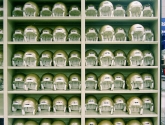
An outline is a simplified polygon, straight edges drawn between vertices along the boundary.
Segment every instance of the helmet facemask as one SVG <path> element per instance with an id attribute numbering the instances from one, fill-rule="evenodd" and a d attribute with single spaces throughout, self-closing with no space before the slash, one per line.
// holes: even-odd
<path id="1" fill-rule="evenodd" d="M 81 12 L 77 6 L 72 6 L 69 12 L 69 16 L 80 16 L 81 14 Z"/>
<path id="2" fill-rule="evenodd" d="M 125 31 L 123 29 L 119 28 L 115 34 L 115 40 L 118 41 L 126 41 L 127 38 L 126 35 Z"/>
<path id="3" fill-rule="evenodd" d="M 61 66 L 66 66 L 66 59 L 62 54 L 58 54 L 56 57 L 55 56 L 53 60 L 54 66 L 63 67 Z"/>
<path id="4" fill-rule="evenodd" d="M 121 79 L 123 78 L 120 77 L 115 77 L 114 82 L 114 88 L 120 88 L 125 89 L 125 81 Z"/>
<path id="5" fill-rule="evenodd" d="M 26 42 L 36 42 L 38 38 L 37 39 L 38 35 L 38 34 L 34 32 L 34 31 L 29 29 L 28 31 L 24 33 L 24 38 Z"/>
<path id="6" fill-rule="evenodd" d="M 52 58 L 50 57 L 48 56 L 50 55 L 44 54 L 43 53 L 40 59 L 40 65 L 43 66 L 52 66 Z"/>
<path id="7" fill-rule="evenodd" d="M 143 62 L 143 58 L 140 53 L 139 55 L 137 51 L 137 54 L 133 55 L 135 56 L 130 57 L 130 66 L 142 66 Z"/>
<path id="8" fill-rule="evenodd" d="M 13 101 L 12 106 L 12 110 L 13 112 L 19 110 L 23 109 L 22 108 L 22 103 L 18 101 Z"/>
<path id="9" fill-rule="evenodd" d="M 72 81 L 69 81 L 69 89 L 81 89 L 81 81 L 78 80 L 78 78 L 74 77 L 70 80 Z"/>
<path id="10" fill-rule="evenodd" d="M 37 11 L 38 7 L 35 3 L 26 3 L 23 8 L 23 16 L 26 17 L 34 17 L 38 15 L 40 13 L 37 12 L 38 10 Z"/>
<path id="11" fill-rule="evenodd" d="M 109 90 L 114 90 L 114 82 L 110 80 L 110 78 L 105 79 L 107 78 L 105 78 L 103 82 L 102 80 L 99 84 L 100 91 L 101 90 L 106 90 L 111 89 Z"/>
<path id="12" fill-rule="evenodd" d="M 50 78 L 44 78 L 42 82 L 41 80 L 41 89 L 53 89 L 53 81 L 50 80 Z"/>
<path id="13" fill-rule="evenodd" d="M 95 29 L 91 28 L 87 31 L 89 32 L 86 32 L 85 37 L 86 35 L 86 41 L 98 41 L 98 34 Z"/>
<path id="14" fill-rule="evenodd" d="M 144 5 L 143 13 L 143 17 L 153 17 L 153 10 L 151 6 L 149 5 L 151 4 L 146 4 L 148 5 Z"/>
<path id="15" fill-rule="evenodd" d="M 52 14 L 54 17 L 58 16 L 62 16 L 62 17 L 66 16 L 66 12 L 65 8 L 66 10 L 65 6 L 60 3 L 56 3 L 53 8 L 52 10 Z"/>
<path id="16" fill-rule="evenodd" d="M 101 40 L 104 41 L 114 41 L 114 31 L 110 30 L 112 29 L 108 30 L 108 28 L 106 28 L 106 30 L 100 34 L 101 36 Z"/>
<path id="17" fill-rule="evenodd" d="M 47 41 L 52 42 L 53 38 L 53 35 L 51 34 L 47 31 L 43 31 L 41 35 L 40 36 L 41 42 L 46 42 L 44 41 L 49 42 Z"/>
<path id="18" fill-rule="evenodd" d="M 121 53 L 117 53 L 117 54 L 114 59 L 114 66 L 126 66 L 126 57 Z"/>
<path id="19" fill-rule="evenodd" d="M 93 79 L 95 78 L 89 77 L 88 77 L 85 82 L 86 89 L 97 89 L 97 81 L 95 80 Z"/>
<path id="20" fill-rule="evenodd" d="M 24 87 L 24 82 L 22 78 L 16 78 L 14 82 L 13 80 L 13 89 L 18 89 L 16 88 L 20 89 L 23 89 Z"/>
<path id="21" fill-rule="evenodd" d="M 99 113 L 102 114 L 102 112 L 108 112 L 106 111 L 111 112 L 112 115 L 114 110 L 113 104 L 112 106 L 108 101 L 104 101 L 102 105 L 100 106 L 99 107 Z"/>
<path id="22" fill-rule="evenodd" d="M 53 34 L 53 40 L 59 42 L 60 41 L 61 43 L 61 41 L 65 42 L 67 37 L 67 36 L 66 32 L 62 29 L 61 30 L 60 28 L 56 30 Z"/>
<path id="23" fill-rule="evenodd" d="M 37 85 L 37 84 L 33 79 L 29 78 L 25 81 L 24 86 L 25 91 L 26 90 L 30 90 L 28 89 L 33 90 L 38 90 Z"/>
<path id="24" fill-rule="evenodd" d="M 33 54 L 28 53 L 30 54 L 27 53 L 24 58 L 23 61 L 24 66 L 37 66 L 36 63 L 37 65 L 37 60 L 33 55 Z"/>
<path id="25" fill-rule="evenodd" d="M 85 61 L 86 66 L 97 66 L 98 62 L 98 60 L 96 56 L 95 55 L 95 54 L 90 53 L 88 54 L 90 55 L 86 56 Z"/>
<path id="26" fill-rule="evenodd" d="M 12 12 L 12 16 L 15 17 L 23 17 L 23 11 L 21 6 L 15 6 L 13 11 Z"/>
<path id="27" fill-rule="evenodd" d="M 114 15 L 113 16 L 114 12 L 114 9 L 112 3 L 111 3 L 108 1 L 103 1 L 102 4 L 103 5 L 99 7 L 99 15 L 102 16 L 106 16 L 113 17 Z"/>
<path id="28" fill-rule="evenodd" d="M 69 112 L 74 111 L 79 111 L 80 113 L 81 109 L 81 105 L 80 104 L 79 106 L 77 101 L 73 101 L 71 105 L 69 105 Z"/>
<path id="29" fill-rule="evenodd" d="M 64 78 L 57 78 L 56 82 L 55 80 L 54 83 L 54 90 L 66 90 L 67 88 L 67 83 L 62 79 Z"/>
<path id="30" fill-rule="evenodd" d="M 114 11 L 114 17 L 125 17 L 125 11 L 122 5 L 117 5 Z"/>
<path id="31" fill-rule="evenodd" d="M 12 59 L 12 65 L 15 66 L 23 66 L 23 59 L 20 54 L 14 54 L 14 57 Z"/>
<path id="32" fill-rule="evenodd" d="M 106 53 L 102 56 L 100 58 L 100 65 L 103 66 L 112 66 L 114 63 L 114 57 L 112 57 L 112 55 L 108 52 Z"/>
<path id="33" fill-rule="evenodd" d="M 71 30 L 69 35 L 68 36 L 69 41 L 80 41 L 81 37 L 81 33 L 80 35 L 76 30 L 72 29 L 74 30 Z"/>
<path id="34" fill-rule="evenodd" d="M 20 42 L 24 41 L 24 36 L 22 31 L 20 30 L 15 30 L 14 34 L 13 35 L 13 41 L 15 42 L 19 42 L 20 40 Z"/>
<path id="35" fill-rule="evenodd" d="M 154 35 L 151 29 L 147 28 L 145 28 L 145 41 L 154 41 Z"/>
<path id="36" fill-rule="evenodd" d="M 69 66 L 80 66 L 81 64 L 81 58 L 80 58 L 75 54 L 76 55 L 72 55 L 69 59 Z"/>
<path id="37" fill-rule="evenodd" d="M 43 17 L 51 17 L 52 16 L 52 12 L 50 8 L 48 7 L 50 6 L 43 6 L 41 11 L 40 12 L 40 16 Z"/>
<path id="38" fill-rule="evenodd" d="M 98 13 L 94 6 L 92 5 L 88 5 L 86 10 L 85 11 L 86 16 L 90 16 L 97 17 Z"/>

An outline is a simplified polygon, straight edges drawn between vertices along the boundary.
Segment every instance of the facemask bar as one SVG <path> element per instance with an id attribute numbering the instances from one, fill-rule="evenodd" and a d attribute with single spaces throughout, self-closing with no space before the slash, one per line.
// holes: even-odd
<path id="1" fill-rule="evenodd" d="M 94 6 L 90 5 L 89 5 L 87 9 L 85 11 L 86 16 L 90 16 L 97 17 L 98 13 Z"/>
<path id="2" fill-rule="evenodd" d="M 23 17 L 23 12 L 22 8 L 18 6 L 17 8 L 17 6 L 13 8 L 15 9 L 12 11 L 12 16 L 15 17 Z"/>

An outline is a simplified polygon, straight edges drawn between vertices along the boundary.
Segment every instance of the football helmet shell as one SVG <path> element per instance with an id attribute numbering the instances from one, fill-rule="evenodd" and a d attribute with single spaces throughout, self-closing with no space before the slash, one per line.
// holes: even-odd
<path id="1" fill-rule="evenodd" d="M 72 73 L 69 77 L 69 89 L 81 89 L 81 75 L 77 73 Z"/>
<path id="2" fill-rule="evenodd" d="M 125 83 L 126 85 L 125 81 L 125 78 L 123 74 L 119 73 L 115 73 L 113 74 L 114 82 L 114 88 L 120 88 L 125 89 Z"/>
<path id="3" fill-rule="evenodd" d="M 126 125 L 124 120 L 121 118 L 115 118 L 113 121 L 113 125 Z"/>
<path id="4" fill-rule="evenodd" d="M 85 65 L 88 66 L 97 66 L 98 64 L 98 55 L 96 51 L 91 49 L 89 51 L 88 49 L 85 53 Z"/>
<path id="5" fill-rule="evenodd" d="M 53 103 L 53 111 L 55 112 L 59 111 L 63 111 L 66 112 L 67 104 L 67 99 L 66 101 L 65 97 L 61 96 L 58 96 L 54 98 Z"/>
<path id="6" fill-rule="evenodd" d="M 81 119 L 75 118 L 72 119 L 71 118 L 68 125 L 81 125 Z"/>
<path id="7" fill-rule="evenodd" d="M 143 54 L 141 50 L 137 49 L 132 49 L 132 51 L 131 49 L 127 55 L 127 58 L 128 66 L 143 66 Z"/>
<path id="8" fill-rule="evenodd" d="M 27 98 L 25 98 L 22 104 L 22 115 L 25 115 L 26 112 L 29 112 L 33 114 L 34 116 L 36 114 L 38 107 L 38 103 L 36 99 L 29 97 Z M 33 125 L 31 124 L 30 124 L 28 125 Z"/>
<path id="9" fill-rule="evenodd" d="M 113 5 L 110 1 L 106 0 L 105 0 L 101 2 L 98 9 L 99 15 L 100 16 L 105 16 L 114 17 L 114 9 Z"/>
<path id="10" fill-rule="evenodd" d="M 53 87 L 53 76 L 54 78 L 53 74 L 49 73 L 46 73 L 42 75 L 41 80 L 41 89 L 44 89 L 42 90 L 47 89 L 51 89 L 52 91 Z"/>
<path id="11" fill-rule="evenodd" d="M 58 50 L 54 52 L 53 57 L 53 65 L 59 67 L 67 66 L 68 64 L 68 57 L 67 53 L 63 50 Z"/>
<path id="12" fill-rule="evenodd" d="M 68 15 L 66 14 L 68 14 L 66 5 L 62 2 L 56 2 L 53 7 L 52 10 L 52 15 L 53 17 L 57 17 L 62 16 L 63 17 Z"/>
<path id="13" fill-rule="evenodd" d="M 88 89 L 97 89 L 97 84 L 98 82 L 97 75 L 93 73 L 87 73 L 85 76 L 85 88 Z"/>
<path id="14" fill-rule="evenodd" d="M 40 55 L 40 66 L 52 66 L 53 58 L 53 53 L 51 51 L 47 50 L 43 51 Z"/>
<path id="15" fill-rule="evenodd" d="M 56 74 L 53 79 L 54 89 L 55 90 L 67 90 L 68 88 L 68 79 L 66 75 L 61 73 L 60 74 Z"/>
<path id="16" fill-rule="evenodd" d="M 126 99 L 124 97 L 120 95 L 116 95 L 113 99 L 114 105 L 114 110 L 121 110 L 126 111 Z"/>
<path id="17" fill-rule="evenodd" d="M 39 8 L 37 4 L 35 2 L 29 1 L 30 2 L 26 2 L 23 7 L 23 16 L 26 17 L 32 16 L 33 17 L 39 16 Z"/>
<path id="18" fill-rule="evenodd" d="M 24 84 L 25 74 L 21 73 L 16 73 L 18 74 L 15 74 L 13 78 L 13 82 L 12 86 L 14 90 L 19 89 L 23 89 L 24 88 Z"/>
<path id="19" fill-rule="evenodd" d="M 137 1 L 132 1 L 132 3 L 131 1 L 127 7 L 127 11 L 126 12 L 128 17 L 142 17 L 143 15 L 143 4 L 142 6 L 141 2 Z"/>
<path id="20" fill-rule="evenodd" d="M 14 53 L 12 59 L 12 66 L 23 66 L 23 63 L 24 51 L 19 50 L 15 52 Z"/>
<path id="21" fill-rule="evenodd" d="M 12 111 L 14 112 L 18 110 L 21 110 L 22 109 L 22 105 L 24 101 L 25 97 L 21 95 L 14 97 L 13 101 L 12 102 Z"/>
<path id="22" fill-rule="evenodd" d="M 88 110 L 93 110 L 97 111 L 98 105 L 97 98 L 95 96 L 91 95 L 90 95 L 86 97 L 85 102 L 85 109 Z"/>
<path id="23" fill-rule="evenodd" d="M 104 50 L 101 50 L 98 57 L 100 67 L 101 66 L 113 66 L 114 64 L 114 54 L 110 51 L 112 50 L 106 49 L 102 49 Z"/>
<path id="24" fill-rule="evenodd" d="M 12 125 L 25 125 L 26 120 L 22 118 L 19 118 L 15 119 Z"/>
<path id="25" fill-rule="evenodd" d="M 86 6 L 86 10 L 85 11 L 86 16 L 88 16 L 97 17 L 98 13 L 98 12 L 96 8 L 93 4 L 90 4 Z"/>
<path id="26" fill-rule="evenodd" d="M 99 31 L 99 40 L 102 41 L 114 41 L 115 37 L 115 35 L 114 37 L 115 32 L 113 27 L 109 25 L 105 25 L 101 27 Z"/>
<path id="27" fill-rule="evenodd" d="M 104 90 L 108 90 L 111 89 L 109 90 L 114 90 L 114 78 L 112 77 L 113 76 L 108 73 L 104 73 L 100 75 L 98 79 L 98 86 L 99 90 L 102 90 L 100 91 Z"/>
<path id="28" fill-rule="evenodd" d="M 98 125 L 113 125 L 111 121 L 107 120 L 103 120 L 99 122 Z"/>
<path id="29" fill-rule="evenodd" d="M 130 98 L 127 100 L 127 110 L 130 115 L 135 112 L 138 113 L 140 113 L 142 116 L 143 112 L 143 103 L 141 99 L 138 97 L 134 96 Z"/>
<path id="30" fill-rule="evenodd" d="M 69 55 L 69 66 L 81 66 L 81 55 L 80 51 L 74 50 L 70 52 Z"/>
<path id="31" fill-rule="evenodd" d="M 66 125 L 63 121 L 59 120 L 57 120 L 53 122 L 52 125 Z"/>
<path id="32" fill-rule="evenodd" d="M 85 120 L 85 125 L 97 125 L 97 123 L 96 119 L 92 118 L 88 118 L 86 119 Z"/>
<path id="33" fill-rule="evenodd" d="M 81 112 L 81 101 L 80 97 L 74 96 L 72 97 L 68 100 L 68 106 L 69 112 L 73 111 L 77 111 Z"/>
<path id="34" fill-rule="evenodd" d="M 106 97 L 102 97 L 98 102 L 99 113 L 102 114 L 102 112 L 104 112 L 107 111 L 105 112 L 109 111 L 111 115 L 112 113 L 113 115 L 114 109 L 114 104 L 112 99 L 108 97 L 104 96 Z"/>
<path id="35" fill-rule="evenodd" d="M 134 26 L 133 24 L 129 30 L 128 36 L 130 41 L 133 41 L 135 42 L 138 41 L 136 42 L 140 41 L 144 41 L 145 39 L 145 31 L 144 27 L 140 24 L 134 24 Z"/>
<path id="36" fill-rule="evenodd" d="M 19 5 L 15 6 L 12 12 L 12 16 L 15 17 L 23 17 L 23 7 Z"/>
<path id="37" fill-rule="evenodd" d="M 144 88 L 149 88 L 153 89 L 154 87 L 154 79 L 152 75 L 148 73 L 142 73 L 141 75 L 143 79 L 144 83 L 142 84 L 144 84 Z"/>
<path id="38" fill-rule="evenodd" d="M 52 10 L 51 6 L 47 5 L 43 5 L 45 6 L 42 6 L 40 13 L 40 16 L 43 17 L 48 17 L 52 16 Z"/>
<path id="39" fill-rule="evenodd" d="M 27 26 L 24 30 L 24 38 L 25 42 L 38 42 L 39 40 L 39 33 L 40 35 L 38 28 L 34 26 L 30 25 L 31 26 Z"/>
<path id="40" fill-rule="evenodd" d="M 26 121 L 24 125 L 39 125 L 36 121 L 32 120 L 27 120 L 29 121 Z"/>
<path id="41" fill-rule="evenodd" d="M 29 90 L 37 90 L 35 91 L 39 90 L 41 84 L 40 81 L 40 77 L 36 74 L 32 74 L 34 73 L 26 75 L 25 79 L 24 80 L 24 88 L 26 91 Z"/>
<path id="42" fill-rule="evenodd" d="M 49 42 L 53 41 L 53 30 L 51 28 L 47 27 L 45 28 L 44 28 L 41 30 L 40 39 L 41 42 Z"/>
<path id="43" fill-rule="evenodd" d="M 139 120 L 142 124 L 143 125 L 154 125 L 151 119 L 149 118 L 142 118 Z"/>
<path id="44" fill-rule="evenodd" d="M 146 66 L 153 66 L 155 61 L 154 58 L 154 56 L 152 52 L 148 50 L 144 50 L 143 52 L 142 50 L 143 56 L 143 65 Z"/>
<path id="45" fill-rule="evenodd" d="M 154 103 L 152 98 L 151 97 L 147 95 L 143 95 L 142 97 L 141 95 L 141 99 L 143 103 L 143 107 L 144 109 L 148 109 L 153 112 L 154 110 Z"/>
<path id="46" fill-rule="evenodd" d="M 136 88 L 140 89 L 140 90 L 144 88 L 144 82 L 141 75 L 138 73 L 131 73 L 131 74 L 127 76 L 126 80 L 127 88 L 131 90 L 136 89 Z"/>
<path id="47" fill-rule="evenodd" d="M 24 41 L 24 30 L 22 28 L 19 28 L 15 29 L 15 30 L 13 34 L 13 42 L 19 42 L 20 40 L 20 42 Z"/>
<path id="48" fill-rule="evenodd" d="M 80 16 L 81 15 L 81 11 L 80 7 L 76 5 L 72 5 L 70 8 L 69 12 L 69 16 Z"/>
<path id="49" fill-rule="evenodd" d="M 40 121 L 40 125 L 52 125 L 51 122 L 52 124 L 52 120 L 48 118 L 44 118 Z"/>
<path id="50" fill-rule="evenodd" d="M 47 96 L 48 95 L 44 95 L 40 97 L 38 101 L 38 111 L 41 112 L 43 110 L 47 110 L 49 113 L 51 111 L 52 105 L 52 101 L 51 97 Z"/>

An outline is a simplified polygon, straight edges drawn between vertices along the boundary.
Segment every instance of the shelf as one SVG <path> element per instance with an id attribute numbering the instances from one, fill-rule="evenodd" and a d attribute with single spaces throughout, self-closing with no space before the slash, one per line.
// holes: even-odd
<path id="1" fill-rule="evenodd" d="M 123 23 L 127 22 L 131 22 L 132 23 L 137 22 L 140 23 L 138 22 L 142 23 L 151 22 L 159 20 L 158 19 L 158 17 L 140 17 L 142 18 L 136 17 L 122 17 L 122 20 L 121 17 L 85 17 L 85 21 L 88 22 L 101 22 L 99 21 L 104 22 L 108 22 L 106 21 L 111 22 L 125 22 Z"/>
<path id="2" fill-rule="evenodd" d="M 32 113 L 27 113 L 24 115 L 21 114 L 21 111 L 15 111 L 17 112 L 13 112 L 7 116 L 9 117 L 7 118 L 81 118 L 81 113 L 77 112 L 79 111 L 74 111 L 70 113 L 68 112 L 64 113 L 63 111 L 59 111 L 55 113 L 53 112 L 49 112 L 45 111 L 37 112 L 36 115 L 32 115 Z"/>
<path id="3" fill-rule="evenodd" d="M 26 21 L 31 22 L 52 22 L 56 21 L 71 22 L 80 22 L 81 21 L 81 17 L 10 17 L 6 18 L 10 21 L 15 22 L 28 22 Z"/>
<path id="4" fill-rule="evenodd" d="M 156 69 L 159 67 L 157 66 L 104 66 L 106 67 L 99 66 L 95 66 L 87 67 L 86 65 L 85 69 Z"/>
<path id="5" fill-rule="evenodd" d="M 86 112 L 86 116 L 84 117 L 89 118 L 114 118 L 118 117 L 119 119 L 119 117 L 124 118 L 130 118 L 145 117 L 158 117 L 158 114 L 154 113 L 156 112 L 151 112 L 147 110 L 144 110 L 143 115 L 141 115 L 138 113 L 133 113 L 130 115 L 129 116 L 128 112 L 125 112 L 121 110 L 116 110 L 112 116 L 110 113 L 111 112 L 102 112 L 102 114 L 98 114 L 100 113 L 92 110 L 91 110 Z"/>
<path id="6" fill-rule="evenodd" d="M 79 90 L 68 90 L 64 91 L 60 90 L 52 91 L 54 90 L 40 90 L 36 91 L 32 90 L 27 91 L 20 89 L 21 90 L 16 90 L 8 91 L 8 94 L 44 94 L 42 93 L 47 94 L 81 94 L 81 91 Z"/>
<path id="7" fill-rule="evenodd" d="M 39 66 L 35 67 L 18 67 L 8 66 L 8 69 L 53 69 L 51 70 L 58 69 L 81 69 L 81 67 L 73 67 L 69 66 L 61 67 L 53 67 L 55 66 L 49 67 L 43 67 Z"/>
<path id="8" fill-rule="evenodd" d="M 0 91 L 0 94 L 3 94 L 4 92 L 5 91 Z"/>
<path id="9" fill-rule="evenodd" d="M 47 45 L 52 44 L 81 44 L 81 42 L 79 41 L 72 42 L 68 41 L 64 42 L 53 42 L 55 41 L 49 42 L 39 42 L 41 41 L 35 42 L 25 42 L 21 41 L 23 42 L 8 42 L 9 45 L 15 45 L 19 44 L 17 45 L 24 44 L 22 45 L 26 44 L 24 45 L 29 44 L 42 44 L 40 45 L 45 44 Z"/>
<path id="10" fill-rule="evenodd" d="M 113 93 L 117 94 L 121 93 L 125 94 L 123 93 L 157 93 L 160 91 L 156 90 L 152 90 L 148 89 L 142 90 L 129 90 L 123 89 L 125 90 L 122 89 L 120 90 L 113 90 L 115 91 L 107 90 L 102 91 L 98 90 L 86 90 L 85 93 L 88 94 L 109 94 Z"/>
<path id="11" fill-rule="evenodd" d="M 150 44 L 148 45 L 153 44 L 158 44 L 158 41 L 154 41 L 148 42 L 149 41 L 144 42 L 146 41 L 142 42 L 143 41 L 138 42 L 126 41 L 107 41 L 101 42 L 103 41 L 94 42 L 90 42 L 86 41 L 85 44 L 96 44 L 94 45 L 101 44 Z"/>
<path id="12" fill-rule="evenodd" d="M 0 66 L 0 69 L 3 69 L 3 66 Z"/>

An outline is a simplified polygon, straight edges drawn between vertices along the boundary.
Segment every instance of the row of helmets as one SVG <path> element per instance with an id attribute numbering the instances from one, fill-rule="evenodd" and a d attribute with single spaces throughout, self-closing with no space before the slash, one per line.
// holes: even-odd
<path id="1" fill-rule="evenodd" d="M 110 114 L 112 114 L 117 110 L 121 110 L 125 112 L 127 111 L 129 113 L 127 114 L 138 113 L 142 115 L 144 110 L 148 110 L 152 112 L 154 111 L 154 104 L 153 100 L 150 96 L 146 95 L 141 96 L 141 97 L 134 96 L 130 97 L 127 101 L 123 96 L 119 95 L 116 95 L 113 99 L 113 101 L 110 97 L 106 96 L 103 96 L 101 99 L 97 100 L 97 98 L 95 96 L 91 95 L 89 96 L 87 96 L 85 100 L 85 108 L 86 112 L 87 110 L 91 111 L 92 110 L 97 111 L 101 114 L 104 112 L 110 112 Z M 72 96 L 67 102 L 67 99 L 66 98 L 62 96 L 58 96 L 53 99 L 53 102 L 50 96 L 45 95 L 41 96 L 38 101 L 36 99 L 29 97 L 25 98 L 25 97 L 20 95 L 13 98 L 12 105 L 12 111 L 14 112 L 18 110 L 22 110 L 22 115 L 25 115 L 27 111 L 28 112 L 31 112 L 34 116 L 38 110 L 38 112 L 42 112 L 42 110 L 46 111 L 51 112 L 51 111 L 56 112 L 60 111 L 67 112 L 67 107 L 69 112 L 76 111 L 82 112 L 81 111 L 81 101 L 80 97 L 74 96 Z M 27 107 L 31 109 L 32 110 L 27 109 Z"/>
<path id="2" fill-rule="evenodd" d="M 41 11 L 38 6 L 35 2 L 30 1 L 28 2 L 27 2 L 22 6 L 19 5 L 15 6 L 12 12 L 12 16 L 15 17 L 38 17 L 36 16 L 45 17 L 61 17 L 69 15 L 70 16 L 79 16 L 81 15 L 81 11 L 79 6 L 75 5 L 72 5 L 69 10 L 69 13 L 67 8 L 66 5 L 62 2 L 56 2 L 53 6 L 52 8 L 50 5 L 43 5 L 41 9 Z"/>
<path id="3" fill-rule="evenodd" d="M 25 27 L 25 29 L 19 28 L 16 29 L 13 34 L 13 41 L 16 42 L 20 42 L 18 41 L 24 42 L 22 41 L 29 42 L 36 42 L 40 40 L 41 42 L 45 42 L 46 40 L 46 42 L 55 41 L 55 42 L 62 41 L 80 41 L 81 37 L 81 32 L 79 28 L 74 27 L 69 30 L 69 33 L 66 28 L 62 26 L 56 26 L 53 31 L 51 28 L 47 27 L 43 28 L 40 33 L 40 30 L 35 26 L 30 25 L 30 26 Z"/>
<path id="4" fill-rule="evenodd" d="M 110 49 L 103 49 L 99 52 L 99 56 L 95 50 L 87 50 L 85 53 L 85 65 L 88 66 L 97 66 L 99 63 L 99 66 L 127 66 L 125 65 L 132 66 L 153 66 L 155 61 L 153 53 L 151 51 L 147 50 L 142 51 L 138 49 L 133 49 L 129 51 L 127 55 L 125 53 L 123 50 L 117 50 L 113 53 Z M 68 54 L 64 51 L 66 50 L 56 50 L 53 54 L 50 50 L 46 50 L 44 51 L 39 55 L 37 51 L 33 50 L 27 50 L 26 52 L 19 50 L 13 54 L 12 61 L 12 66 L 52 66 L 52 64 L 55 66 L 59 67 L 66 66 L 81 66 L 81 52 L 77 50 L 73 50 Z"/>
<path id="5" fill-rule="evenodd" d="M 137 120 L 137 119 L 130 120 L 126 123 L 122 118 L 114 118 L 110 120 L 101 120 L 99 123 L 95 120 L 97 119 L 92 118 L 88 118 L 86 119 L 85 120 L 85 125 L 149 125 L 153 125 L 153 123 L 151 119 L 149 118 L 141 118 Z M 21 125 L 19 124 L 23 125 L 66 125 L 66 123 L 64 121 L 58 120 L 53 121 L 52 119 L 48 118 L 43 118 L 40 122 L 39 124 L 35 121 L 34 120 L 30 120 L 26 121 L 25 119 L 18 119 L 14 120 L 13 125 Z M 69 120 L 69 124 L 67 125 L 81 125 L 81 120 L 77 118 L 74 118 Z"/>
<path id="6" fill-rule="evenodd" d="M 27 50 L 26 52 L 19 50 L 15 52 L 12 58 L 12 65 L 15 66 L 39 66 L 37 65 L 44 66 L 52 66 L 52 62 L 54 66 L 60 67 L 69 65 L 70 66 L 80 66 L 81 64 L 81 53 L 79 51 L 75 50 L 71 51 L 68 55 L 64 50 L 56 50 L 53 54 L 50 50 L 46 50 L 44 51 L 39 55 L 37 51 L 33 50 Z"/>
<path id="7" fill-rule="evenodd" d="M 129 6 L 128 4 L 126 11 L 123 5 L 119 4 L 117 4 L 114 8 L 113 3 L 109 2 L 111 1 L 105 0 L 103 1 L 99 4 L 98 11 L 94 4 L 89 4 L 86 8 L 85 12 L 86 16 L 92 16 L 97 17 L 95 16 L 106 17 L 104 16 L 109 17 L 127 17 L 125 16 L 130 17 L 152 17 L 154 16 L 154 12 L 153 9 L 150 4 L 148 4 L 142 5 L 142 3 L 138 1 L 133 1 L 129 3 Z"/>
<path id="8" fill-rule="evenodd" d="M 130 42 L 131 41 L 135 41 L 133 42 L 138 41 L 138 42 L 141 41 L 154 41 L 154 34 L 152 30 L 148 27 L 144 27 L 143 25 L 139 24 L 133 24 L 130 28 L 128 32 L 128 37 L 127 35 L 127 34 L 124 28 L 120 27 L 117 27 L 114 31 L 114 28 L 110 25 L 104 25 L 99 29 L 99 33 L 96 28 L 92 27 L 87 28 L 86 31 L 85 37 L 86 41 L 127 41 L 127 36 Z"/>
<path id="9" fill-rule="evenodd" d="M 52 109 L 54 111 L 52 112 L 64 111 L 62 112 L 67 112 L 67 108 L 69 112 L 76 111 L 82 112 L 81 111 L 81 101 L 80 97 L 74 96 L 70 97 L 68 101 L 67 101 L 65 97 L 61 96 L 58 96 L 53 99 L 53 102 L 50 96 L 45 95 L 41 96 L 38 101 L 34 98 L 30 97 L 25 97 L 21 95 L 19 95 L 14 98 L 13 97 L 12 106 L 12 111 L 15 112 L 18 110 L 20 110 L 22 111 L 22 115 L 24 115 L 29 112 L 33 114 L 34 115 L 38 112 L 36 111 L 41 112 L 43 110 L 47 110 L 49 113 Z"/>
<path id="10" fill-rule="evenodd" d="M 42 75 L 41 80 L 40 77 L 36 74 L 30 74 L 26 75 L 22 73 L 17 73 L 19 74 L 14 75 L 12 85 L 14 90 L 18 89 L 31 90 L 36 90 L 36 91 L 40 89 L 45 90 L 43 89 L 60 90 L 75 89 L 81 89 L 81 78 L 80 74 L 76 73 L 72 73 L 68 78 L 65 74 L 61 73 L 54 75 L 50 73 L 46 73 Z M 136 89 L 140 89 L 140 90 L 148 88 L 153 89 L 154 87 L 154 80 L 151 74 L 147 73 L 141 73 L 143 74 L 136 73 L 132 73 L 128 75 L 126 79 L 122 73 L 114 73 L 113 76 L 108 73 L 104 73 L 102 74 L 97 78 L 96 74 L 92 73 L 87 73 L 85 77 L 85 88 L 88 89 L 97 89 L 98 86 L 99 90 L 111 90 L 113 91 L 115 89 L 125 89 L 127 84 L 127 89 L 131 90 Z"/>
<path id="11" fill-rule="evenodd" d="M 87 73 L 85 77 L 85 84 L 86 89 L 97 89 L 97 86 L 101 91 L 104 90 L 108 90 L 121 89 L 125 89 L 127 85 L 127 89 L 132 90 L 136 89 L 140 89 L 140 90 L 148 88 L 153 89 L 154 87 L 154 80 L 152 75 L 148 73 L 141 73 L 143 74 L 135 73 L 131 73 L 125 78 L 123 74 L 121 73 L 115 73 L 112 75 L 108 73 L 104 73 L 102 74 L 97 78 L 96 74 L 92 73 Z"/>
<path id="12" fill-rule="evenodd" d="M 153 53 L 149 50 L 144 50 L 142 51 L 138 49 L 133 49 L 129 51 L 127 55 L 125 53 L 123 50 L 118 50 L 114 51 L 114 53 L 109 49 L 103 49 L 99 52 L 99 56 L 95 50 L 91 49 L 92 50 L 87 50 L 85 53 L 85 60 L 86 66 L 97 66 L 99 63 L 99 66 L 127 66 L 125 65 L 132 66 L 153 66 L 154 64 L 154 57 Z"/>

